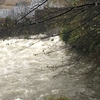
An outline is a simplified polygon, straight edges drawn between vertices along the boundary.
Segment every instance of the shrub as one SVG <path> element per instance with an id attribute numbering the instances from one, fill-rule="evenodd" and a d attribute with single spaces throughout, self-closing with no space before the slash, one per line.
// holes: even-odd
<path id="1" fill-rule="evenodd" d="M 5 20 L 4 25 L 6 28 L 10 26 L 10 24 L 11 26 L 14 21 L 14 19 L 13 21 L 10 17 L 6 17 Z"/>
<path id="2" fill-rule="evenodd" d="M 62 41 L 63 40 L 66 44 L 67 43 L 70 36 L 70 33 L 68 33 L 69 29 L 66 27 L 64 29 L 63 27 L 60 33 L 60 37 Z"/>

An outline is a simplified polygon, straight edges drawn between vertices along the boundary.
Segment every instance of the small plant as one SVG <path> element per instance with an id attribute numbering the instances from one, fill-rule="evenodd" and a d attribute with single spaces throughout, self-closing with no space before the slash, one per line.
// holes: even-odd
<path id="1" fill-rule="evenodd" d="M 4 26 L 7 28 L 8 27 L 14 22 L 10 17 L 6 17 L 4 22 Z"/>
<path id="2" fill-rule="evenodd" d="M 63 96 L 56 98 L 53 96 L 51 96 L 45 99 L 46 100 L 72 100 L 68 98 Z"/>
<path id="3" fill-rule="evenodd" d="M 66 27 L 64 29 L 63 27 L 60 33 L 60 37 L 62 41 L 63 40 L 66 44 L 67 43 L 70 36 L 70 33 L 68 33 L 69 29 Z"/>

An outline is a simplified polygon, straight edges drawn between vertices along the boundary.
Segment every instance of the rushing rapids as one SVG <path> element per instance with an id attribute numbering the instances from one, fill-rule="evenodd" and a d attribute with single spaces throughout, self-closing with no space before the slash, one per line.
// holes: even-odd
<path id="1" fill-rule="evenodd" d="M 59 36 L 51 37 L 52 38 L 39 39 L 39 36 L 34 36 L 29 39 L 16 39 L 16 38 L 4 40 L 0 40 L 0 100 L 41 100 L 45 97 L 43 96 L 53 95 L 57 96 L 62 95 L 72 98 L 76 100 L 98 100 L 100 99 L 95 99 L 91 96 L 96 92 L 91 89 L 86 87 L 84 83 L 84 79 L 82 79 L 82 76 L 78 76 L 77 74 L 77 70 L 68 65 L 70 62 L 72 53 L 68 51 L 68 46 L 64 46 L 66 45 L 61 41 L 60 42 Z M 74 71 L 75 73 L 72 72 Z"/>

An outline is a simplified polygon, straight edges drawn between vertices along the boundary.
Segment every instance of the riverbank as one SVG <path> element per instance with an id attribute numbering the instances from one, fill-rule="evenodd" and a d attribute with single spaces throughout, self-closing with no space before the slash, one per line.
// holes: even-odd
<path id="1" fill-rule="evenodd" d="M 7 100 L 44 100 L 44 96 L 54 95 L 55 97 L 59 97 L 59 94 L 63 96 L 65 96 L 74 100 L 99 100 L 100 98 L 100 92 L 99 94 L 100 86 L 100 68 L 95 66 L 97 60 L 97 62 L 99 62 L 99 39 L 100 35 L 99 30 L 99 24 L 98 24 L 100 16 L 96 16 L 91 22 L 88 22 L 88 18 L 92 18 L 91 17 L 87 12 L 93 12 L 95 13 L 91 13 L 93 18 L 95 16 L 94 15 L 98 14 L 99 5 L 97 6 L 93 5 L 91 5 L 91 9 L 89 9 L 89 6 L 82 8 L 83 13 L 80 12 L 80 9 L 74 9 L 73 11 L 62 17 L 57 18 L 51 21 L 45 22 L 39 24 L 33 25 L 31 28 L 30 26 L 22 27 L 22 26 L 27 23 L 31 19 L 27 19 L 22 23 L 16 25 L 20 26 L 20 28 L 15 26 L 13 26 L 12 30 L 11 28 L 2 34 L 0 34 L 1 35 L 0 46 L 0 59 L 1 57 L 0 64 L 0 80 L 1 78 L 0 85 L 0 98 Z M 13 22 L 10 18 L 6 19 L 7 23 L 1 24 L 1 29 L 5 29 L 9 27 Z M 90 54 L 92 55 L 89 57 L 95 57 L 92 59 L 96 61 L 92 63 L 86 59 L 90 56 L 86 55 Z M 36 20 L 36 22 L 41 21 L 39 15 Z M 42 14 L 44 12 L 41 12 L 42 17 L 47 13 Z M 65 42 L 61 41 L 61 37 L 63 41 L 65 38 Z M 2 37 L 7 37 L 5 38 L 2 41 Z M 47 17 L 42 19 L 45 19 L 50 17 L 46 16 Z M 65 10 L 61 9 L 61 14 L 63 10 L 64 11 Z M 62 27 L 63 25 L 63 28 L 59 28 L 59 26 Z M 84 23 L 86 25 L 83 27 Z M 61 31 L 63 33 L 58 33 Z M 82 60 L 79 58 L 84 58 Z M 93 23 L 97 23 L 97 25 L 95 24 Z M 84 53 L 85 55 L 84 57 L 83 57 Z M 60 13 L 59 11 L 58 14 Z M 82 16 L 85 15 L 84 17 Z M 36 32 L 33 31 L 35 30 Z M 59 37 L 60 34 L 60 39 Z"/>

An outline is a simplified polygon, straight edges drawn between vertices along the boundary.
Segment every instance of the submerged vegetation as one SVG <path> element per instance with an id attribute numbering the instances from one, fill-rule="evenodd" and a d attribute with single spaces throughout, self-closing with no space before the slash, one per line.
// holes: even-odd
<path id="1" fill-rule="evenodd" d="M 58 97 L 55 98 L 54 96 L 50 96 L 50 97 L 45 98 L 45 100 L 73 100 L 71 99 L 70 99 L 66 97 L 62 96 L 57 98 Z"/>

